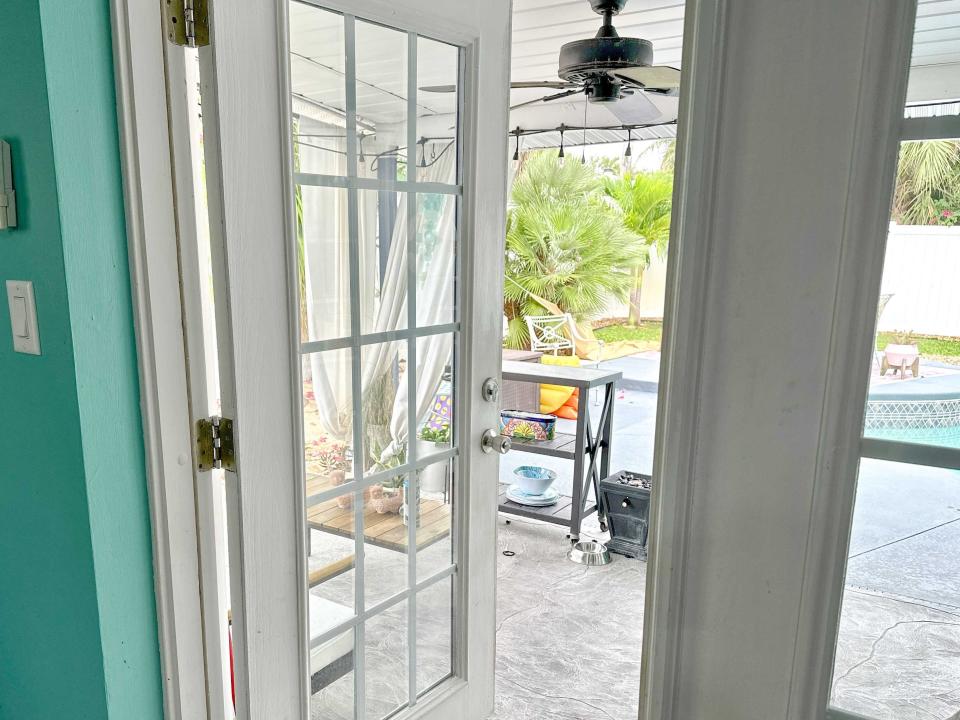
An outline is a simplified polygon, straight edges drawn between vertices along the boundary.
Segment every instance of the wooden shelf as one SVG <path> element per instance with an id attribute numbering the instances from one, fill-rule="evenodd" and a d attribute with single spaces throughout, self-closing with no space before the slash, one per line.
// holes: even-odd
<path id="1" fill-rule="evenodd" d="M 561 496 L 556 504 L 544 507 L 535 507 L 523 505 L 506 498 L 507 484 L 501 484 L 499 495 L 499 511 L 503 513 L 520 516 L 561 525 L 569 526 L 572 517 L 573 505 L 572 497 L 567 496 Z M 597 511 L 597 504 L 589 501 L 581 517 L 585 517 Z"/>
<path id="2" fill-rule="evenodd" d="M 574 434 L 557 432 L 554 439 L 545 441 L 539 440 L 513 439 L 512 446 L 513 451 L 523 452 L 567 459 L 575 459 L 576 438 Z"/>
<path id="3" fill-rule="evenodd" d="M 365 543 L 400 552 L 407 552 L 408 530 L 399 513 L 377 513 L 369 503 L 364 507 L 363 524 Z M 340 508 L 337 497 L 309 506 L 306 511 L 306 519 L 310 527 L 344 537 L 352 538 L 355 534 L 355 514 L 352 502 L 347 508 Z M 420 526 L 416 533 L 417 550 L 422 549 L 448 536 L 451 528 L 451 514 L 449 505 L 438 500 L 422 498 L 420 505 Z M 333 487 L 328 479 L 321 475 L 311 475 L 307 482 L 307 497 Z M 355 500 L 354 491 L 347 491 L 345 495 Z"/>

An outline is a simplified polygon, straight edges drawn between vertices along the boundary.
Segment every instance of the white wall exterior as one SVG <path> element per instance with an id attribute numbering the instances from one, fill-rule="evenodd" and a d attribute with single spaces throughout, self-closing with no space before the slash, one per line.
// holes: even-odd
<path id="1" fill-rule="evenodd" d="M 885 331 L 900 331 L 931 335 L 960 337 L 960 227 L 914 226 L 900 226 L 892 224 L 888 238 L 881 293 L 894 293 L 879 319 L 878 328 Z"/>

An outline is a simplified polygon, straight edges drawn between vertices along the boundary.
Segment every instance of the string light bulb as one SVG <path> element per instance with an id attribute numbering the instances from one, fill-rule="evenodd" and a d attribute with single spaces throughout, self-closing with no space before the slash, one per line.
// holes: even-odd
<path id="1" fill-rule="evenodd" d="M 560 135 L 560 146 L 559 150 L 558 157 L 562 164 L 565 157 L 564 140 L 564 134 L 565 126 L 561 125 L 559 129 Z"/>
<path id="2" fill-rule="evenodd" d="M 624 157 L 628 158 L 632 156 L 631 139 L 632 141 L 632 129 L 628 129 L 628 138 L 627 145 L 625 150 Z"/>
<path id="3" fill-rule="evenodd" d="M 359 153 L 358 160 L 360 164 L 365 164 L 365 157 L 362 144 L 364 137 L 363 133 L 358 135 L 359 149 Z"/>
<path id="4" fill-rule="evenodd" d="M 515 162 L 519 161 L 519 147 L 520 135 L 521 131 L 519 126 L 514 130 L 516 144 L 515 145 L 515 151 L 512 158 Z"/>

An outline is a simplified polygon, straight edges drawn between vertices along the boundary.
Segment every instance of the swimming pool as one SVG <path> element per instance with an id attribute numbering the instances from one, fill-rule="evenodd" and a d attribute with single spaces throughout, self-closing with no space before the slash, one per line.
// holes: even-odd
<path id="1" fill-rule="evenodd" d="M 865 427 L 864 433 L 865 437 L 893 440 L 960 449 L 960 425 L 952 428 L 873 428 Z"/>

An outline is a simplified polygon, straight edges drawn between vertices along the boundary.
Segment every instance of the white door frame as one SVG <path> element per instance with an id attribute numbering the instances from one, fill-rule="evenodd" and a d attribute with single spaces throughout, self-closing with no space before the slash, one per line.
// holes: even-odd
<path id="1" fill-rule="evenodd" d="M 129 257 L 140 380 L 141 403 L 150 504 L 159 643 L 163 675 L 164 716 L 169 720 L 208 717 L 208 709 L 200 589 L 191 414 L 182 313 L 173 172 L 170 156 L 163 40 L 159 3 L 112 0 L 111 9 L 114 62 Z"/>
<path id="2" fill-rule="evenodd" d="M 729 509 L 704 508 L 713 469 L 699 461 L 705 434 L 716 448 L 718 434 L 700 414 L 702 402 L 712 394 L 705 378 L 714 366 L 719 327 L 711 327 L 710 304 L 717 301 L 718 288 L 734 281 L 712 271 L 730 239 L 716 235 L 731 224 L 716 200 L 723 181 L 717 164 L 726 152 L 718 139 L 738 98 L 731 96 L 731 72 L 743 72 L 743 55 L 731 61 L 745 26 L 731 27 L 728 19 L 736 4 L 725 0 L 692 0 L 687 3 L 674 211 L 668 272 L 664 346 L 654 468 L 654 486 L 646 598 L 640 717 L 644 720 L 677 719 L 682 697 L 696 693 L 719 704 L 715 684 L 736 695 L 738 677 L 722 669 L 763 661 L 764 640 L 726 643 L 726 659 L 703 649 L 724 629 L 690 625 L 684 610 L 693 605 L 704 619 L 731 611 L 729 597 L 740 597 L 738 572 L 725 562 L 723 579 L 714 577 L 707 597 L 692 572 L 691 554 L 703 556 L 702 543 L 750 539 L 749 519 L 730 513 L 728 531 L 717 531 Z M 801 719 L 823 718 L 827 707 L 844 566 L 866 394 L 862 358 L 868 357 L 874 331 L 859 315 L 875 313 L 886 232 L 890 195 L 877 189 L 877 178 L 888 178 L 892 190 L 913 29 L 914 2 L 859 3 L 866 24 L 858 29 L 863 46 L 851 143 L 838 142 L 849 161 L 843 226 L 827 230 L 842 239 L 829 330 L 829 368 L 814 397 L 823 396 L 816 423 L 820 427 L 808 505 L 797 504 L 797 512 L 810 517 L 803 536 L 769 537 L 762 554 L 768 558 L 787 543 L 804 549 L 805 561 L 795 567 L 801 581 L 798 607 L 788 628 L 795 629 L 791 668 L 782 690 L 764 690 L 768 706 L 750 717 Z M 739 567 L 750 584 L 758 583 L 754 557 L 743 555 Z M 794 75 L 802 82 L 803 68 L 777 67 L 787 86 Z M 824 25 L 837 21 L 829 4 L 817 3 Z M 767 621 L 776 616 L 767 600 L 755 595 Z M 707 517 L 713 534 L 696 533 Z M 740 606 L 736 619 L 740 625 L 749 607 Z M 731 713 L 730 705 L 718 704 L 714 711 Z M 768 29 L 761 23 L 748 31 L 761 34 Z M 798 599 L 792 594 L 778 602 L 792 605 Z M 786 661 L 782 654 L 771 659 L 780 667 Z M 748 1 L 739 10 L 760 5 Z M 782 3 L 784 10 L 802 5 Z"/>

